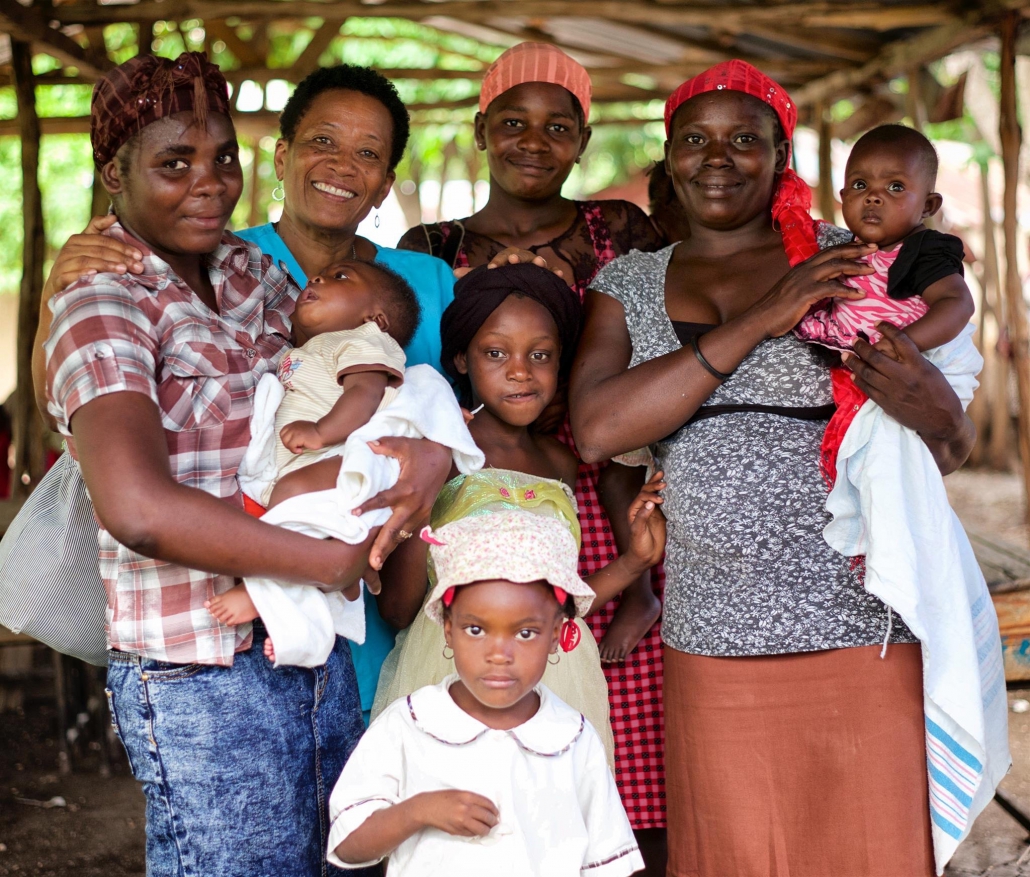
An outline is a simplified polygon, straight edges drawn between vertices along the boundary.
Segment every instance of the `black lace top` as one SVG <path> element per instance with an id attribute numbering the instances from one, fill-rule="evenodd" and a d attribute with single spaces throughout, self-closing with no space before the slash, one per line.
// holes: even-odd
<path id="1" fill-rule="evenodd" d="M 581 296 L 599 269 L 616 257 L 635 249 L 652 253 L 666 244 L 645 213 L 638 206 L 626 201 L 576 201 L 577 217 L 570 227 L 551 240 L 528 248 L 533 252 L 544 257 L 550 266 L 571 269 L 574 287 Z M 442 257 L 454 267 L 475 267 L 487 263 L 508 245 L 465 228 L 466 219 L 412 227 L 398 242 L 397 248 L 429 253 Z"/>

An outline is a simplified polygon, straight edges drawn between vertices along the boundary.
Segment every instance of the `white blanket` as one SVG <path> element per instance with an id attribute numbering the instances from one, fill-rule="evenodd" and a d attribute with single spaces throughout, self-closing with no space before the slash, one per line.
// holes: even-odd
<path id="1" fill-rule="evenodd" d="M 985 806 L 1011 763 L 1007 739 L 1007 704 L 997 621 L 987 587 L 964 530 L 949 505 L 944 484 L 933 457 L 917 433 L 900 425 L 870 399 L 863 405 L 845 435 L 838 456 L 837 479 L 826 505 L 834 520 L 824 530 L 825 539 L 837 551 L 848 556 L 865 555 L 866 588 L 900 616 L 921 642 L 924 673 L 924 706 L 933 842 L 938 875 Z M 945 375 L 966 407 L 972 397 L 983 362 L 972 341 L 972 325 L 958 339 L 926 354 Z"/>
<path id="2" fill-rule="evenodd" d="M 364 541 L 372 528 L 382 525 L 390 518 L 390 509 L 373 510 L 358 517 L 350 513 L 365 501 L 397 483 L 400 467 L 395 458 L 374 453 L 367 442 L 384 437 L 427 438 L 452 449 L 455 466 L 465 475 L 482 468 L 485 459 L 468 430 L 452 390 L 446 380 L 427 364 L 407 367 L 403 383 L 394 401 L 377 413 L 342 444 L 325 450 L 321 458 L 343 457 L 336 488 L 295 496 L 270 509 L 261 520 L 319 538 L 335 538 L 354 545 Z M 312 586 L 279 583 L 268 579 L 248 578 L 244 583 L 268 631 L 276 653 L 276 665 L 319 666 L 326 661 L 338 634 L 360 644 L 365 638 L 364 588 L 356 601 L 347 601 L 340 592 L 325 593 Z M 266 374 L 258 384 L 251 426 L 252 438 L 239 469 L 239 480 L 244 493 L 257 501 L 275 478 L 275 412 L 285 392 L 275 374 Z"/>

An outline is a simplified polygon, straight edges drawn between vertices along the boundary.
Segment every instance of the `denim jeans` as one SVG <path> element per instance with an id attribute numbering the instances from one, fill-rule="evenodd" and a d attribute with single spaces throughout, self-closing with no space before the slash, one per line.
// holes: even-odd
<path id="1" fill-rule="evenodd" d="M 110 652 L 107 684 L 114 727 L 126 749 L 133 774 L 142 783 L 146 801 L 148 877 L 320 877 L 343 873 L 324 862 L 328 830 L 327 799 L 363 728 L 355 674 L 346 640 L 339 639 L 326 664 L 316 669 L 289 667 L 274 669 L 262 653 L 265 631 L 256 623 L 253 648 L 237 654 L 232 668 L 203 665 L 175 665 L 120 652 Z"/>

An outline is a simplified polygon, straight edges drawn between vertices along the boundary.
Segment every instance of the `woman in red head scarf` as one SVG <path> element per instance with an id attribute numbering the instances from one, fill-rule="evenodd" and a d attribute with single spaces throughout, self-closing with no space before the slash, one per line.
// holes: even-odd
<path id="1" fill-rule="evenodd" d="M 649 445 L 668 482 L 663 510 L 669 519 L 663 637 L 670 876 L 785 875 L 792 877 L 914 877 L 933 873 L 925 760 L 920 646 L 910 631 L 863 589 L 862 568 L 830 549 L 823 538 L 826 493 L 819 466 L 821 438 L 833 409 L 828 362 L 789 332 L 815 301 L 857 295 L 838 278 L 870 271 L 855 260 L 871 249 L 808 215 L 809 190 L 788 166 L 797 109 L 783 88 L 746 63 L 732 60 L 681 85 L 666 105 L 666 167 L 692 232 L 687 240 L 655 253 L 633 253 L 616 260 L 596 276 L 586 297 L 587 321 L 571 386 L 572 427 L 582 456 L 591 461 Z M 859 384 L 892 416 L 921 434 L 945 473 L 959 466 L 972 445 L 973 429 L 943 376 L 928 364 L 902 332 L 888 328 L 875 348 L 860 342 L 849 363 Z"/>

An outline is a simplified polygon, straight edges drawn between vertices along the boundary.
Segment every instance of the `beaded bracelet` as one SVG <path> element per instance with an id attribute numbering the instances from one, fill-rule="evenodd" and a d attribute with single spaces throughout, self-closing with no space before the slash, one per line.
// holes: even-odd
<path id="1" fill-rule="evenodd" d="M 725 381 L 732 376 L 733 372 L 725 373 L 718 370 L 708 362 L 702 353 L 699 347 L 699 336 L 693 336 L 690 340 L 695 356 L 699 362 L 712 376 L 721 381 Z"/>

